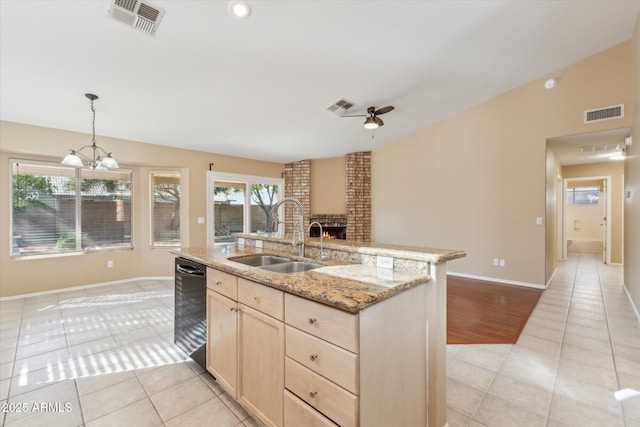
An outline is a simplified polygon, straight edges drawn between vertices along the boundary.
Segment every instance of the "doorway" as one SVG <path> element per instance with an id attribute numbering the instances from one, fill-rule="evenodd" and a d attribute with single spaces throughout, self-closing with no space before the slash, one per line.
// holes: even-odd
<path id="1" fill-rule="evenodd" d="M 572 240 L 573 250 L 579 249 L 583 242 L 578 242 L 576 236 L 569 237 L 569 232 L 575 227 L 584 230 L 587 225 L 581 219 L 579 223 L 567 222 L 567 189 L 572 185 L 579 186 L 586 185 L 591 180 L 599 181 L 594 184 L 598 189 L 597 193 L 600 209 L 600 221 L 595 224 L 597 236 L 586 240 L 599 240 L 603 244 L 598 244 L 597 249 L 604 262 L 608 264 L 622 264 L 624 257 L 623 231 L 624 227 L 624 162 L 615 160 L 615 156 L 631 131 L 629 127 L 568 136 L 547 138 L 547 214 L 546 233 L 547 237 L 545 248 L 547 256 L 545 265 L 548 281 L 552 277 L 557 267 L 558 260 L 567 260 L 568 240 Z"/>
<path id="2" fill-rule="evenodd" d="M 562 245 L 562 258 L 566 259 L 569 252 L 601 254 L 603 262 L 607 265 L 611 263 L 611 216 L 611 176 L 595 176 L 591 177 L 570 178 L 564 179 L 563 191 L 564 199 L 563 218 L 561 222 L 563 229 L 560 234 L 563 238 Z"/>

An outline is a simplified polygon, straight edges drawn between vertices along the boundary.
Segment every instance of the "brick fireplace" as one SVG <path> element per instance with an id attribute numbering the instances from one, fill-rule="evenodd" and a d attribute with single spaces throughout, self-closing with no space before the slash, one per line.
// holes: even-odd
<path id="1" fill-rule="evenodd" d="M 311 161 L 305 160 L 286 164 L 284 176 L 285 180 L 285 197 L 294 197 L 302 203 L 306 227 L 313 221 L 319 221 L 325 227 L 339 229 L 331 231 L 337 235 L 346 236 L 341 238 L 362 242 L 370 242 L 371 238 L 371 152 L 358 152 L 346 154 L 346 214 L 322 215 L 310 215 L 310 207 Z M 293 211 L 286 206 L 285 215 L 287 220 L 293 220 Z M 286 224 L 285 233 L 289 235 L 292 231 L 291 224 Z"/>

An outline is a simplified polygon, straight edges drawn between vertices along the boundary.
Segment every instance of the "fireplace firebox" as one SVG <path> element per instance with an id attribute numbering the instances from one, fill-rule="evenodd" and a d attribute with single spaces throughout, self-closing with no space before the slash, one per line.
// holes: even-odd
<path id="1" fill-rule="evenodd" d="M 347 240 L 347 220 L 346 215 L 337 214 L 337 215 L 326 214 L 322 215 L 310 215 L 310 223 L 317 222 L 322 225 L 323 233 L 323 238 L 328 239 L 336 239 Z M 309 237 L 320 237 L 320 227 L 313 225 L 309 231 Z"/>

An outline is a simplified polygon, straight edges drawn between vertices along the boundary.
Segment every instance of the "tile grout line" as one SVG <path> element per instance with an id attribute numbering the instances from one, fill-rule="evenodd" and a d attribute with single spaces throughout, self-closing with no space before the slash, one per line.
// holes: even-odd
<path id="1" fill-rule="evenodd" d="M 483 395 L 483 396 L 473 414 L 471 420 L 483 425 L 480 421 L 476 420 L 475 417 L 477 414 L 483 403 L 489 394 L 489 390 L 490 390 L 504 364 L 505 361 L 515 346 L 515 344 L 512 344 L 511 347 L 502 360 L 499 367 Z"/>
<path id="2" fill-rule="evenodd" d="M 612 359 L 616 380 L 617 389 L 620 390 L 621 385 L 619 372 L 617 366 L 615 354 L 615 350 L 613 344 L 613 339 L 611 333 L 611 328 L 609 322 L 609 311 L 607 307 L 605 294 L 604 292 L 601 273 L 601 267 L 598 263 L 596 270 L 598 275 L 598 281 L 603 302 L 603 306 L 605 315 L 605 321 L 607 328 L 607 332 L 609 339 L 609 344 L 611 349 Z M 625 427 L 626 425 L 625 405 L 621 402 L 618 402 L 622 415 L 622 422 Z"/>
<path id="3" fill-rule="evenodd" d="M 573 303 L 573 298 L 576 282 L 581 260 L 581 255 L 579 255 L 572 273 L 571 288 L 569 299 L 569 305 L 568 305 L 565 317 L 562 338 L 560 346 L 560 350 L 557 357 L 555 373 L 554 374 L 554 381 L 551 393 L 551 397 L 547 411 L 546 426 L 548 427 L 552 420 L 551 417 L 551 412 L 555 394 L 556 387 L 558 379 L 558 373 L 560 366 L 560 361 L 563 351 L 569 314 L 571 310 L 571 306 Z"/>

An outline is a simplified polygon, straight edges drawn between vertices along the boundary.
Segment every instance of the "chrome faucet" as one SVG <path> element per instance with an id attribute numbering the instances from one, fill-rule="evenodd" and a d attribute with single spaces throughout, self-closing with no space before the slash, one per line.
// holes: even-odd
<path id="1" fill-rule="evenodd" d="M 311 223 L 310 223 L 308 228 L 308 232 L 310 232 L 312 226 L 317 225 L 320 229 L 320 260 L 324 260 L 325 256 L 323 250 L 323 229 L 322 225 L 319 222 L 315 221 Z"/>
<path id="2" fill-rule="evenodd" d="M 298 246 L 298 256 L 304 257 L 305 250 L 304 246 L 305 244 L 304 227 L 303 229 L 304 218 L 304 214 L 302 204 L 297 199 L 293 198 L 284 198 L 279 201 L 272 207 L 271 212 L 272 217 L 280 224 L 284 224 L 288 221 L 279 221 L 278 216 L 278 210 L 280 206 L 286 202 L 290 202 L 295 204 L 298 208 L 299 213 L 298 224 L 298 229 L 297 231 L 299 240 L 296 240 L 296 230 L 293 231 L 292 242 L 293 247 Z M 290 224 L 292 221 L 289 221 Z"/>

